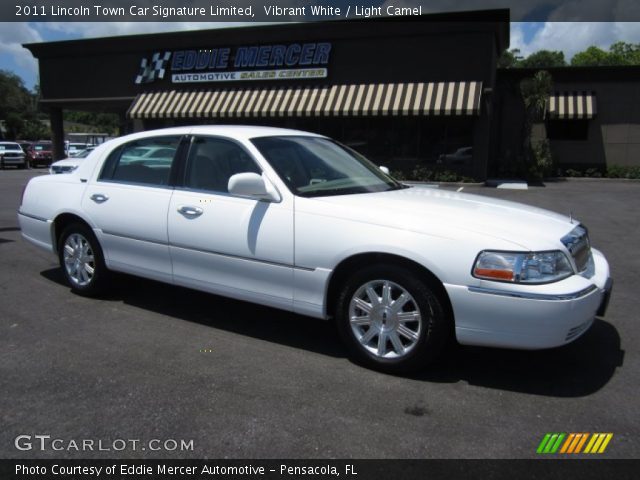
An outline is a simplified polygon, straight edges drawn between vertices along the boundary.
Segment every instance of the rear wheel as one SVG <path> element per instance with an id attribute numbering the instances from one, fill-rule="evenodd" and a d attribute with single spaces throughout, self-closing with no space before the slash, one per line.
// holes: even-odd
<path id="1" fill-rule="evenodd" d="M 450 321 L 436 288 L 419 278 L 414 271 L 394 265 L 381 265 L 365 268 L 348 279 L 338 299 L 336 314 L 338 329 L 345 343 L 356 360 L 375 369 L 391 372 L 406 372 L 424 367 L 440 353 L 448 337 Z"/>
<path id="2" fill-rule="evenodd" d="M 88 296 L 94 296 L 103 291 L 106 285 L 108 273 L 101 248 L 91 229 L 82 224 L 72 224 L 63 231 L 58 243 L 60 264 L 67 281 L 74 292 Z"/>

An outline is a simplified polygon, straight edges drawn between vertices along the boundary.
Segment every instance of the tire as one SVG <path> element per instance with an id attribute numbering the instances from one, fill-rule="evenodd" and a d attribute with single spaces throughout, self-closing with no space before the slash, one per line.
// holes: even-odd
<path id="1" fill-rule="evenodd" d="M 373 369 L 391 373 L 404 373 L 424 368 L 440 354 L 447 341 L 451 328 L 451 320 L 437 289 L 417 276 L 413 270 L 391 264 L 382 264 L 364 268 L 353 275 L 347 280 L 337 300 L 336 317 L 338 331 L 354 360 Z"/>
<path id="2" fill-rule="evenodd" d="M 109 273 L 106 267 L 102 250 L 97 239 L 89 227 L 83 224 L 77 223 L 68 226 L 63 232 L 58 242 L 58 254 L 61 268 L 68 284 L 75 293 L 86 296 L 95 296 L 103 292 L 107 286 Z"/>

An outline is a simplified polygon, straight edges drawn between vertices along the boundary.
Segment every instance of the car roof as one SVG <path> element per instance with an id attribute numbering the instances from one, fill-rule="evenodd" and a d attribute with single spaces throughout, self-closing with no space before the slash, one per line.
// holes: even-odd
<path id="1" fill-rule="evenodd" d="M 259 137 L 272 136 L 312 136 L 321 137 L 321 135 L 297 130 L 274 127 L 241 125 L 197 125 L 193 126 L 173 127 L 155 130 L 149 130 L 129 135 L 125 137 L 119 137 L 120 140 L 127 138 L 128 139 L 145 138 L 149 136 L 162 135 L 184 135 L 188 134 L 203 135 L 217 135 L 235 138 L 248 139 Z"/>
<path id="2" fill-rule="evenodd" d="M 4 145 L 17 146 L 19 147 L 20 145 L 16 142 L 0 141 L 0 145 Z"/>

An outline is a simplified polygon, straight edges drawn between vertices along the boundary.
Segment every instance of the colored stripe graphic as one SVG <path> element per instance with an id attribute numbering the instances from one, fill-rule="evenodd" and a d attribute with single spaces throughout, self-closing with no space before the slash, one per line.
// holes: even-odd
<path id="1" fill-rule="evenodd" d="M 581 453 L 588 454 L 601 454 L 605 451 L 613 436 L 613 433 L 595 433 L 591 434 L 587 433 L 546 433 L 536 451 L 539 454 L 577 454 Z"/>
<path id="2" fill-rule="evenodd" d="M 548 454 L 552 454 L 556 453 L 566 435 L 565 433 L 547 433 L 538 447 L 537 453 Z"/>
<path id="3" fill-rule="evenodd" d="M 545 447 L 551 436 L 551 434 L 547 433 L 543 438 L 537 449 L 537 453 L 539 454 L 543 453 Z"/>
<path id="4" fill-rule="evenodd" d="M 612 433 L 598 433 L 593 435 L 586 448 L 584 453 L 594 454 L 598 453 L 603 453 L 605 450 L 613 435 Z"/>

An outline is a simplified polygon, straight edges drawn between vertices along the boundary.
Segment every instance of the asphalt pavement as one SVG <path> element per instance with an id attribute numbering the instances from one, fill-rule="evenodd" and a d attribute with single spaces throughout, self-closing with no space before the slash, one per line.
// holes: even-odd
<path id="1" fill-rule="evenodd" d="M 20 236 L 16 216 L 22 188 L 29 177 L 47 173 L 42 170 L 0 172 L 0 458 L 534 458 L 541 439 L 547 432 L 610 432 L 615 434 L 603 456 L 610 458 L 638 458 L 640 453 L 638 286 L 640 282 L 640 214 L 640 182 L 604 180 L 572 180 L 519 191 L 465 186 L 464 191 L 519 201 L 572 215 L 588 225 L 593 245 L 604 252 L 611 265 L 615 284 L 609 310 L 583 337 L 566 347 L 534 352 L 455 346 L 433 367 L 410 377 L 392 376 L 370 371 L 349 361 L 331 323 L 124 275 L 115 276 L 114 288 L 103 299 L 88 299 L 72 294 L 63 281 L 55 257 L 26 243 Z M 185 442 L 188 448 L 150 450 L 149 440 Z M 85 440 L 95 440 L 94 449 L 79 451 L 68 445 Z M 140 441 L 119 451 L 118 439 Z M 35 435 L 50 435 L 43 450 Z"/>

